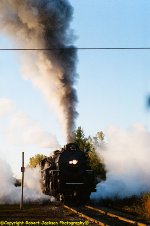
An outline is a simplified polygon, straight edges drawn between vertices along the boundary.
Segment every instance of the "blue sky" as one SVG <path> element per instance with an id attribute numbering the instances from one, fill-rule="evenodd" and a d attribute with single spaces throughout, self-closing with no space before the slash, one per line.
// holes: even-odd
<path id="1" fill-rule="evenodd" d="M 87 51 L 79 50 L 79 60 L 78 69 L 80 77 L 78 85 L 80 116 L 78 122 L 80 124 L 85 128 L 87 132 L 93 133 L 100 129 L 100 128 L 104 130 L 110 124 L 115 124 L 126 129 L 136 122 L 141 122 L 145 124 L 149 124 L 149 117 L 145 107 L 146 105 L 146 97 L 149 92 L 149 74 L 150 70 L 149 63 L 150 50 L 99 50 Z M 96 0 L 92 1 L 84 1 L 80 2 L 71 0 L 71 1 L 74 6 L 74 20 L 72 24 L 76 32 L 79 37 L 76 41 L 76 45 L 80 47 L 150 47 L 150 5 L 149 1 L 100 1 Z"/>
<path id="2" fill-rule="evenodd" d="M 150 50 L 78 50 L 78 61 L 77 70 L 79 77 L 76 86 L 79 101 L 77 109 L 79 113 L 77 121 L 77 126 L 81 126 L 84 128 L 86 135 L 95 135 L 97 131 L 101 130 L 105 131 L 108 126 L 113 124 L 124 129 L 129 129 L 133 123 L 142 123 L 150 129 L 150 119 L 148 110 L 146 108 L 146 97 L 150 91 L 150 66 L 149 62 L 150 56 Z M 71 26 L 76 36 L 75 45 L 78 47 L 150 47 L 150 2 L 145 0 L 84 0 L 80 1 L 74 0 L 69 0 L 74 8 L 74 17 Z M 55 112 L 49 109 L 46 102 L 40 92 L 32 85 L 31 81 L 24 80 L 21 76 L 20 60 L 17 52 L 0 51 L 0 98 L 7 98 L 13 100 L 19 110 L 26 114 L 41 125 L 43 129 L 56 135 L 60 143 L 64 144 L 64 139 L 62 135 L 61 126 L 58 122 Z M 3 131 L 0 130 L 1 135 L 0 156 L 9 161 L 13 166 L 14 171 L 19 169 L 20 154 L 23 149 L 26 153 L 26 163 L 29 156 L 39 153 L 47 154 L 50 149 L 43 149 L 33 145 L 24 146 L 24 145 L 16 146 L 7 142 L 2 135 Z M 1 34 L 0 39 L 0 47 L 3 48 L 13 47 L 11 41 L 5 35 Z M 8 120 L 0 119 L 1 124 Z"/>

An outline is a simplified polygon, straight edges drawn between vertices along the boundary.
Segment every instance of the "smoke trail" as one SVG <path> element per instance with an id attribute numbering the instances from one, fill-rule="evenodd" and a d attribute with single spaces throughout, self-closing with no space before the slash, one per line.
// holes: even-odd
<path id="1" fill-rule="evenodd" d="M 29 67 L 24 60 L 25 69 L 30 73 L 25 75 L 26 79 L 31 79 L 34 85 L 40 89 L 48 101 L 49 102 L 53 101 L 62 123 L 65 130 L 66 137 L 70 142 L 75 125 L 75 120 L 77 116 L 76 108 L 77 98 L 76 90 L 74 88 L 74 84 L 77 76 L 76 73 L 76 66 L 77 56 L 76 49 L 72 46 L 73 36 L 72 32 L 69 27 L 69 24 L 72 18 L 73 10 L 71 6 L 67 0 L 26 0 L 22 1 L 18 0 L 0 0 L 0 24 L 1 30 L 12 37 L 18 45 L 19 42 L 22 48 L 31 48 L 54 49 L 52 50 L 42 50 L 34 52 L 33 51 L 26 53 L 28 60 L 30 55 L 34 63 Z"/>
<path id="2" fill-rule="evenodd" d="M 92 198 L 96 200 L 103 198 L 110 198 L 117 197 L 121 198 L 128 197 L 134 195 L 138 195 L 143 192 L 150 192 L 150 166 L 149 162 L 150 156 L 150 149 L 149 151 L 150 143 L 150 133 L 143 125 L 137 124 L 132 127 L 132 130 L 128 131 L 123 131 L 115 127 L 110 127 L 107 132 L 107 144 L 105 144 L 105 150 L 101 150 L 97 149 L 97 153 L 102 155 L 107 169 L 107 177 L 106 181 L 102 182 L 97 185 L 97 192 L 92 194 Z"/>

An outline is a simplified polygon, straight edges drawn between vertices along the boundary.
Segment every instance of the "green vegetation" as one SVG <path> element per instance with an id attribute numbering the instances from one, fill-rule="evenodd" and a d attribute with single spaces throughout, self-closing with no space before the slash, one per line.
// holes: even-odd
<path id="1" fill-rule="evenodd" d="M 104 135 L 102 131 L 98 132 L 95 137 L 91 138 L 91 137 L 86 138 L 83 129 L 80 127 L 78 127 L 76 131 L 74 133 L 74 139 L 77 144 L 78 144 L 80 149 L 84 151 L 87 155 L 89 159 L 89 163 L 90 167 L 94 170 L 99 181 L 107 179 L 106 178 L 106 171 L 104 163 L 102 157 L 99 155 L 101 154 L 97 154 L 96 149 L 99 149 L 99 151 L 101 147 L 104 146 Z"/>
<path id="2" fill-rule="evenodd" d="M 88 138 L 85 137 L 83 129 L 81 127 L 77 127 L 79 128 L 74 132 L 74 138 L 75 144 L 76 142 L 79 146 L 80 150 L 84 151 L 85 152 L 89 152 L 87 151 L 91 150 L 91 144 Z"/>
<path id="3" fill-rule="evenodd" d="M 36 156 L 30 158 L 29 161 L 29 165 L 27 165 L 31 168 L 35 168 L 41 161 L 41 159 L 42 161 L 45 157 L 47 157 L 42 154 L 39 154 L 35 155 Z"/>

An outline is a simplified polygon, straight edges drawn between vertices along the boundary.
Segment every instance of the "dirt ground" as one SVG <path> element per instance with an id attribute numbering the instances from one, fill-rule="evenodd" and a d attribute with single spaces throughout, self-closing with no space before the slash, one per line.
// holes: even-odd
<path id="1" fill-rule="evenodd" d="M 76 214 L 69 211 L 63 208 L 63 206 L 56 206 L 48 204 L 43 205 L 35 204 L 26 204 L 21 211 L 19 205 L 0 205 L 0 226 L 3 225 L 11 226 L 18 225 L 16 226 L 23 225 L 29 225 L 27 226 L 36 225 L 85 225 L 83 226 L 90 225 L 95 225 L 80 217 Z"/>

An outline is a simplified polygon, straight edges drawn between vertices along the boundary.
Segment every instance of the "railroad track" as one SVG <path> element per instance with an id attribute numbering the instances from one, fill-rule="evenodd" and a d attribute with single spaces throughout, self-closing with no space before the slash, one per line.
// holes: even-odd
<path id="1" fill-rule="evenodd" d="M 84 218 L 92 224 L 90 225 L 96 224 L 94 225 L 107 226 L 129 226 L 133 225 L 140 226 L 148 226 L 148 225 L 132 220 L 128 219 L 118 215 L 96 208 L 92 206 L 87 205 L 80 207 L 73 207 L 66 205 L 64 205 L 64 208 L 69 210 L 79 215 L 79 216 Z"/>

